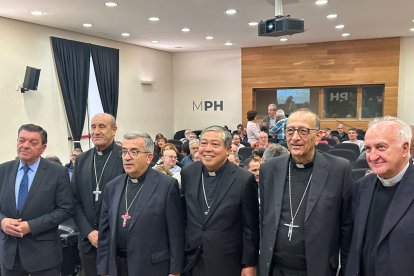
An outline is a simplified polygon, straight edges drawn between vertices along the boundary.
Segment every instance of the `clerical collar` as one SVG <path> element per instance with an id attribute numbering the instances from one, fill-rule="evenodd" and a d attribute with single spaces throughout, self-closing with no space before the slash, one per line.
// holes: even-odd
<path id="1" fill-rule="evenodd" d="M 218 170 L 214 171 L 208 171 L 208 170 L 204 165 L 202 170 L 204 175 L 204 176 L 208 176 L 212 177 L 216 176 L 220 174 L 224 171 L 225 165 L 226 165 L 228 161 L 226 161 Z"/>
<path id="2" fill-rule="evenodd" d="M 308 164 L 304 164 L 296 163 L 296 162 L 292 156 L 290 156 L 290 160 L 293 165 L 295 165 L 296 168 L 302 169 L 309 168 L 313 167 L 316 154 L 314 154 L 314 156 L 311 162 L 307 163 Z"/>
<path id="3" fill-rule="evenodd" d="M 391 187 L 396 185 L 399 181 L 400 182 L 409 166 L 409 162 L 408 161 L 406 165 L 402 170 L 402 171 L 395 176 L 388 179 L 385 179 L 377 175 L 377 177 L 383 185 L 383 186 L 387 187 Z"/>
<path id="4" fill-rule="evenodd" d="M 149 168 L 149 166 L 144 173 L 137 178 L 133 178 L 129 176 L 128 176 L 130 180 L 131 183 L 134 184 L 139 183 L 144 181 L 148 172 Z"/>
<path id="5" fill-rule="evenodd" d="M 95 147 L 95 150 L 96 154 L 100 156 L 105 155 L 112 151 L 112 150 L 114 146 L 114 142 L 112 142 L 108 147 L 101 151 L 98 151 Z"/>

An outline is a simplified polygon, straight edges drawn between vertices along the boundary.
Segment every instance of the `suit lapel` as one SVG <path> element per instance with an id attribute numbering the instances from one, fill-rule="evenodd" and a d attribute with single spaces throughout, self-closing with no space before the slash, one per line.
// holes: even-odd
<path id="1" fill-rule="evenodd" d="M 45 166 L 45 162 L 43 158 L 41 158 L 40 161 L 38 168 L 33 179 L 32 186 L 31 184 L 27 198 L 25 202 L 22 210 L 21 213 L 23 213 L 27 207 L 30 203 L 30 202 L 34 197 L 37 190 L 43 181 L 44 178 L 47 171 L 47 167 Z"/>
<path id="2" fill-rule="evenodd" d="M 150 168 L 149 169 L 145 178 L 141 193 L 137 198 L 137 202 L 134 208 L 133 212 L 131 212 L 132 218 L 131 225 L 130 223 L 129 230 L 139 218 L 145 208 L 145 207 L 152 196 L 157 187 L 159 180 L 158 176 L 156 175 L 155 171 Z"/>
<path id="3" fill-rule="evenodd" d="M 186 200 L 187 208 L 191 207 L 191 208 L 195 209 L 194 213 L 198 215 L 196 216 L 199 220 L 199 223 L 202 224 L 203 222 L 202 216 L 203 216 L 201 208 L 198 199 L 198 197 L 200 186 L 202 170 L 202 162 L 197 162 L 197 164 L 194 168 L 193 172 L 188 176 L 190 176 L 186 182 L 185 184 L 188 191 L 188 198 L 184 199 Z"/>
<path id="4" fill-rule="evenodd" d="M 397 223 L 405 213 L 406 211 L 411 205 L 414 199 L 414 185 L 411 183 L 414 176 L 414 167 L 410 164 L 407 170 L 402 179 L 398 185 L 399 185 L 390 204 L 387 212 L 384 219 L 384 223 L 379 237 L 378 246 L 381 242 L 387 235 Z"/>
<path id="5" fill-rule="evenodd" d="M 19 163 L 19 159 L 11 165 L 12 171 L 14 173 L 7 174 L 7 181 L 5 181 L 6 186 L 5 193 L 7 195 L 11 195 L 6 197 L 9 199 L 7 201 L 9 205 L 9 210 L 12 210 L 13 214 L 13 217 L 17 218 L 19 215 L 16 208 L 17 203 L 16 202 L 16 196 L 15 191 L 16 179 L 17 171 Z"/>
<path id="6" fill-rule="evenodd" d="M 377 180 L 376 176 L 360 190 L 359 200 L 358 212 L 356 217 L 357 231 L 355 234 L 357 238 L 357 242 L 356 244 L 358 252 L 361 247 L 364 240 L 365 232 L 370 208 Z M 362 183 L 358 185 L 363 185 Z"/>
<path id="7" fill-rule="evenodd" d="M 224 170 L 220 180 L 220 183 L 217 183 L 218 186 L 212 202 L 210 210 L 204 222 L 204 224 L 206 224 L 214 213 L 217 208 L 225 195 L 235 180 L 235 177 L 234 173 L 235 169 L 230 166 L 232 165 L 228 162 L 226 162 Z"/>
<path id="8" fill-rule="evenodd" d="M 315 150 L 316 157 L 313 170 L 312 171 L 312 178 L 310 183 L 309 192 L 306 209 L 305 222 L 306 222 L 312 212 L 313 208 L 314 208 L 319 197 L 326 183 L 329 171 L 329 165 L 324 156 Z"/>
<path id="9" fill-rule="evenodd" d="M 125 177 L 121 178 L 120 180 L 115 187 L 113 192 L 112 199 L 112 207 L 111 205 L 108 212 L 108 216 L 111 220 L 111 224 L 109 225 L 113 225 L 116 227 L 117 224 L 119 219 L 121 219 L 122 218 L 118 218 L 119 206 L 122 199 L 121 197 L 123 192 L 126 181 L 127 176 L 125 173 Z"/>
<path id="10" fill-rule="evenodd" d="M 263 184 L 269 187 L 273 187 L 274 200 L 275 216 L 275 225 L 278 226 L 280 222 L 280 218 L 282 205 L 284 189 L 286 181 L 287 174 L 290 156 L 291 155 L 287 155 L 283 158 L 285 159 L 279 163 L 276 164 L 278 165 L 274 168 L 273 175 L 273 183 L 271 183 Z M 266 191 L 266 186 L 265 189 Z"/>

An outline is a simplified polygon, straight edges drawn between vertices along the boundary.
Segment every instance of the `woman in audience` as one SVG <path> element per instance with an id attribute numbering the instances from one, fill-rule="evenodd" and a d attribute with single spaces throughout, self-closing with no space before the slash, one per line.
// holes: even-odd
<path id="1" fill-rule="evenodd" d="M 161 133 L 161 136 L 157 138 L 157 136 L 156 136 L 154 152 L 156 154 L 159 156 L 161 156 L 161 149 L 168 141 Z"/>
<path id="2" fill-rule="evenodd" d="M 259 141 L 260 139 L 260 129 L 259 127 L 254 121 L 257 115 L 257 111 L 251 110 L 250 109 L 247 113 L 247 119 L 248 121 L 246 126 L 248 142 L 251 144 L 253 144 Z"/>

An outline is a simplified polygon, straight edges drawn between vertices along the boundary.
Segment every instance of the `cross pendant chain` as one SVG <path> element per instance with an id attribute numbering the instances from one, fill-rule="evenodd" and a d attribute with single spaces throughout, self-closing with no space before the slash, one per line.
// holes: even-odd
<path id="1" fill-rule="evenodd" d="M 288 234 L 289 241 L 291 241 L 292 236 L 293 232 L 293 228 L 299 228 L 299 226 L 298 225 L 294 225 L 293 222 L 292 220 L 290 224 L 286 223 L 284 225 L 288 227 L 289 227 Z"/>
<path id="2" fill-rule="evenodd" d="M 126 227 L 127 223 L 127 221 L 131 219 L 131 217 L 128 213 L 128 211 L 126 211 L 125 214 L 121 215 L 121 217 L 123 220 L 122 226 L 125 227 Z"/>
<path id="3" fill-rule="evenodd" d="M 99 195 L 103 192 L 99 190 L 99 186 L 97 184 L 95 191 L 93 191 L 93 193 L 95 197 L 95 201 L 96 203 L 99 199 Z"/>

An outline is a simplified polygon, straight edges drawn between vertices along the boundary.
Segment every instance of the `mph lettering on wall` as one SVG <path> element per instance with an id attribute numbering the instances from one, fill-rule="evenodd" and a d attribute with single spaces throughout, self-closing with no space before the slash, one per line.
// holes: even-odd
<path id="1" fill-rule="evenodd" d="M 193 105 L 193 111 L 210 111 L 208 110 L 215 111 L 223 111 L 224 109 L 224 103 L 223 101 L 219 101 L 213 100 L 215 101 L 201 101 L 198 103 L 193 101 L 192 103 Z"/>

